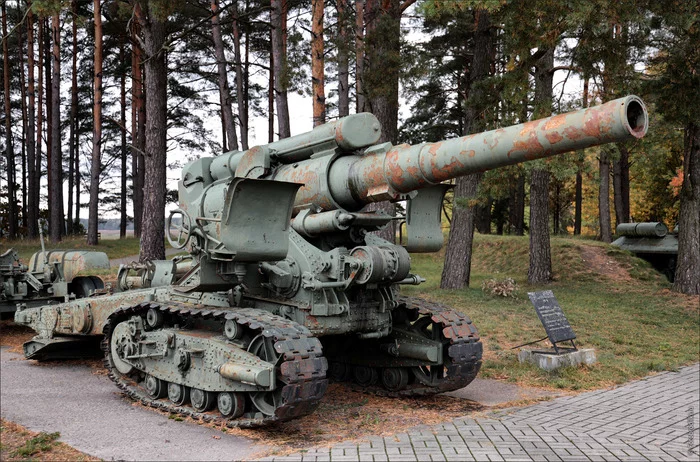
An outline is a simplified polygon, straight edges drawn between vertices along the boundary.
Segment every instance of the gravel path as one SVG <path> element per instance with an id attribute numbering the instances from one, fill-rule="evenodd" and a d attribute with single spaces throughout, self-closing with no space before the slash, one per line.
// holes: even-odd
<path id="1" fill-rule="evenodd" d="M 158 413 L 135 406 L 120 394 L 108 377 L 94 374 L 88 366 L 55 363 L 38 365 L 2 348 L 0 352 L 0 414 L 3 418 L 20 424 L 33 431 L 60 432 L 61 441 L 85 453 L 107 460 L 238 460 L 251 457 L 265 449 L 249 440 L 197 425 L 168 419 Z"/>

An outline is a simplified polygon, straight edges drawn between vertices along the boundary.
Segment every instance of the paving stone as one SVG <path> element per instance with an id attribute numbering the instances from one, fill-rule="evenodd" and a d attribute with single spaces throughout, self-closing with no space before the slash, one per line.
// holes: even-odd
<path id="1" fill-rule="evenodd" d="M 536 404 L 525 408 L 498 410 L 480 418 L 462 417 L 432 426 L 422 426 L 388 437 L 373 437 L 361 443 L 347 442 L 331 448 L 312 449 L 308 452 L 274 459 L 284 461 L 331 460 L 335 461 L 368 460 L 393 462 L 423 460 L 458 461 L 491 460 L 508 461 L 533 460 L 537 461 L 626 460 L 689 460 L 697 462 L 697 453 L 700 442 L 700 407 L 691 403 L 700 403 L 700 365 L 682 368 L 678 373 L 667 372 L 612 389 L 595 391 Z M 696 453 L 687 448 L 689 411 L 694 427 L 692 439 Z"/>

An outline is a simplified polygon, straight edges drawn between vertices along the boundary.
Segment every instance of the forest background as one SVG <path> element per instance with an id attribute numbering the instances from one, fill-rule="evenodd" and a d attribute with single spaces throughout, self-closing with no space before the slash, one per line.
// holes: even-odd
<path id="1" fill-rule="evenodd" d="M 594 0 L 348 1 L 248 1 L 2 0 L 3 117 L 0 135 L 0 228 L 8 238 L 37 238 L 39 217 L 46 218 L 51 242 L 59 242 L 66 234 L 87 233 L 88 243 L 96 243 L 99 218 L 118 213 L 122 237 L 130 221 L 141 242 L 141 259 L 164 258 L 164 215 L 167 202 L 176 202 L 176 192 L 166 189 L 168 175 L 193 158 L 250 148 L 252 121 L 266 119 L 267 138 L 256 132 L 258 142 L 291 136 L 291 120 L 300 120 L 289 95 L 305 96 L 292 101 L 309 101 L 313 117 L 302 131 L 353 112 L 374 112 L 384 128 L 380 141 L 418 143 L 460 136 L 585 107 L 633 93 L 647 101 L 651 128 L 644 140 L 616 144 L 461 178 L 445 202 L 445 215 L 451 225 L 441 286 L 448 288 L 468 286 L 473 232 L 530 235 L 529 282 L 545 283 L 552 278 L 549 234 L 585 234 L 610 243 L 616 223 L 662 220 L 671 228 L 680 223 L 680 245 L 675 290 L 700 294 L 700 7 L 694 0 Z M 395 204 L 379 204 L 377 209 L 397 213 Z M 570 92 L 572 80 L 580 81 L 580 92 Z M 393 240 L 397 232 L 388 227 L 384 236 Z M 87 214 L 88 230 L 80 223 Z"/>

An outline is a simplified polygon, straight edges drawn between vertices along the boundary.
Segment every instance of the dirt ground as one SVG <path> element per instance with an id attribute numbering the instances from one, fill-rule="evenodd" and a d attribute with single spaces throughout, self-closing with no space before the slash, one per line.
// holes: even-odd
<path id="1" fill-rule="evenodd" d="M 85 454 L 63 443 L 55 441 L 61 435 L 57 433 L 50 434 L 33 432 L 18 424 L 1 419 L 0 424 L 0 461 L 48 460 L 92 461 L 101 460 Z"/>

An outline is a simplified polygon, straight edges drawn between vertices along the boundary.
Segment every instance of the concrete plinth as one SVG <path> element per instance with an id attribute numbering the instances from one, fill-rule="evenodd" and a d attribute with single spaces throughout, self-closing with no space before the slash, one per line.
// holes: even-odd
<path id="1" fill-rule="evenodd" d="M 581 349 L 574 351 L 561 352 L 557 355 L 553 349 L 547 350 L 531 350 L 523 349 L 518 353 L 518 358 L 521 363 L 525 362 L 529 362 L 544 370 L 549 371 L 568 366 L 577 366 L 581 364 L 592 364 L 596 362 L 595 349 Z"/>

